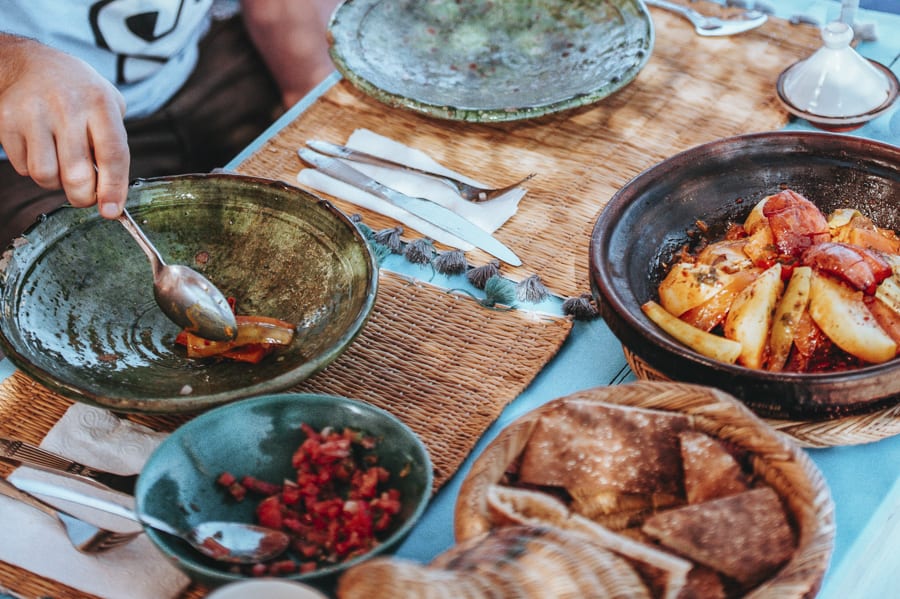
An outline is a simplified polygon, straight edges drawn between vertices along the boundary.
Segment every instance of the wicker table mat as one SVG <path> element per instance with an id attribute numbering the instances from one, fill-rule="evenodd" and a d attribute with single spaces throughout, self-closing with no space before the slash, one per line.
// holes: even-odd
<path id="1" fill-rule="evenodd" d="M 900 405 L 893 405 L 871 412 L 827 420 L 790 420 L 770 418 L 763 419 L 775 429 L 791 437 L 802 447 L 817 448 L 871 443 L 882 439 L 900 434 Z M 650 366 L 630 350 L 624 349 L 625 358 L 632 371 L 639 379 L 654 381 L 672 381 L 669 377 Z"/>
<path id="2" fill-rule="evenodd" d="M 519 395 L 562 345 L 572 327 L 571 319 L 512 311 L 498 311 L 485 308 L 468 296 L 449 293 L 427 284 L 408 281 L 398 275 L 383 271 L 380 275 L 378 297 L 368 324 L 347 351 L 326 369 L 292 390 L 296 391 L 338 394 L 366 401 L 394 413 L 418 434 L 429 450 L 435 469 L 435 487 L 440 487 L 457 470 L 486 429 L 494 422 L 506 405 Z M 0 432 L 38 443 L 72 403 L 18 372 L 0 383 Z M 49 596 L 60 599 L 85 595 L 36 576 L 24 576 L 21 570 L 0 562 L 0 588 L 7 587 L 29 597 Z M 131 415 L 127 417 L 157 430 L 171 430 L 190 416 Z M 202 596 L 204 591 L 195 585 L 184 597 Z M 7 475 L 13 468 L 0 462 L 0 473 Z"/>
<path id="3" fill-rule="evenodd" d="M 650 61 L 634 81 L 619 92 L 590 107 L 533 120 L 498 124 L 473 124 L 439 120 L 387 106 L 362 94 L 344 79 L 326 91 L 322 97 L 239 166 L 239 173 L 281 179 L 294 185 L 301 166 L 295 150 L 311 138 L 343 143 L 356 128 L 366 128 L 424 151 L 448 167 L 491 184 L 506 184 L 534 171 L 538 175 L 524 186 L 529 189 L 516 215 L 495 234 L 523 259 L 524 265 L 516 269 L 504 265 L 504 274 L 516 280 L 535 273 L 558 295 L 565 297 L 588 291 L 588 244 L 597 213 L 625 182 L 656 162 L 694 145 L 737 134 L 783 128 L 789 118 L 774 96 L 777 74 L 797 60 L 805 58 L 822 45 L 818 28 L 792 25 L 785 20 L 774 18 L 756 30 L 732 37 L 699 37 L 687 21 L 665 11 L 651 9 L 657 37 Z M 335 199 L 335 203 L 349 214 L 360 212 L 374 229 L 397 225 L 394 221 Z M 723 7 L 705 2 L 690 5 L 712 14 Z M 470 263 L 479 264 L 490 258 L 485 253 L 469 252 Z"/>

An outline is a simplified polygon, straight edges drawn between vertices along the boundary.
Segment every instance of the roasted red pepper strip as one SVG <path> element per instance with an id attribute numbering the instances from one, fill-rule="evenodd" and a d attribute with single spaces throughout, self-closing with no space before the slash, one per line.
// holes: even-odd
<path id="1" fill-rule="evenodd" d="M 183 330 L 176 338 L 175 342 L 186 347 L 188 358 L 201 358 L 217 356 L 248 362 L 257 363 L 276 347 L 290 345 L 294 334 L 294 324 L 271 317 L 240 315 L 236 317 L 238 332 L 236 338 L 231 341 L 211 341 Z"/>

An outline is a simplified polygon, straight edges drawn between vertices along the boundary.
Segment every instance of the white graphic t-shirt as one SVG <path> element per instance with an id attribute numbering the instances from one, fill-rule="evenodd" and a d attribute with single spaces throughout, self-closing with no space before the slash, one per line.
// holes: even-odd
<path id="1" fill-rule="evenodd" d="M 146 116 L 165 104 L 183 84 L 196 64 L 199 39 L 209 25 L 209 10 L 214 0 L 0 0 L 0 30 L 32 38 L 82 59 L 117 86 L 125 98 L 128 118 Z"/>

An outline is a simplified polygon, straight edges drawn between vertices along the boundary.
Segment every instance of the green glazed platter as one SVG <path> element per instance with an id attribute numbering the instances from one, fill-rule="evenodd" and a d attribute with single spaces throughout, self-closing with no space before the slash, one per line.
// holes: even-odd
<path id="1" fill-rule="evenodd" d="M 202 273 L 227 296 L 236 299 L 236 313 L 277 318 L 296 325 L 293 342 L 255 365 L 214 358 L 190 359 L 174 339 L 181 329 L 166 318 L 154 300 L 150 265 L 144 253 L 119 223 L 100 218 L 95 209 L 60 208 L 34 225 L 0 263 L 0 346 L 14 365 L 47 387 L 71 399 L 120 411 L 162 413 L 197 411 L 248 396 L 284 390 L 321 370 L 344 350 L 362 330 L 374 304 L 377 286 L 377 265 L 367 243 L 351 220 L 327 201 L 278 181 L 235 175 L 181 175 L 136 181 L 129 190 L 128 209 L 169 264 L 185 264 Z"/>
<path id="2" fill-rule="evenodd" d="M 476 0 L 461 2 L 454 0 L 347 0 L 333 13 L 329 28 L 330 53 L 340 73 L 358 89 L 387 104 L 445 119 L 478 122 L 512 121 L 537 117 L 597 102 L 631 83 L 650 58 L 655 35 L 649 13 L 641 0 Z"/>

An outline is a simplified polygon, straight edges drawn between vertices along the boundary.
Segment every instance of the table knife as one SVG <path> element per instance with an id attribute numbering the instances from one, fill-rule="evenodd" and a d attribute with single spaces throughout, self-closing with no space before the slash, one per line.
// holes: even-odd
<path id="1" fill-rule="evenodd" d="M 488 233 L 467 219 L 440 205 L 423 198 L 412 197 L 385 186 L 358 170 L 333 157 L 326 156 L 306 148 L 299 148 L 298 154 L 302 160 L 328 175 L 387 201 L 475 246 L 513 266 L 520 266 L 522 262 L 513 251 Z"/>
<path id="2" fill-rule="evenodd" d="M 84 482 L 104 487 L 133 496 L 137 475 L 120 475 L 93 468 L 20 440 L 0 437 L 0 459 L 11 462 L 55 473 Z"/>

